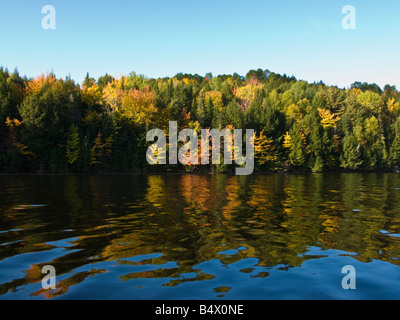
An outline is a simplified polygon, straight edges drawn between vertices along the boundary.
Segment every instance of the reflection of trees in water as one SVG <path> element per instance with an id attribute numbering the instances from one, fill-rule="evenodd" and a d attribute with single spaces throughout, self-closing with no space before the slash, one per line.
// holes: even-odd
<path id="1" fill-rule="evenodd" d="M 1 195 L 8 199 L 9 206 L 1 209 L 0 222 L 9 229 L 22 229 L 0 235 L 1 243 L 11 243 L 4 247 L 1 255 L 2 259 L 26 252 L 39 252 L 56 248 L 61 240 L 75 237 L 62 254 L 49 261 L 31 265 L 26 271 L 26 277 L 0 285 L 0 295 L 27 284 L 40 282 L 43 276 L 39 271 L 44 264 L 51 264 L 57 269 L 57 275 L 72 274 L 60 283 L 60 289 L 50 294 L 40 290 L 34 293 L 52 297 L 64 294 L 70 286 L 80 283 L 88 277 L 105 271 L 104 269 L 90 268 L 90 264 L 107 261 L 117 261 L 118 265 L 127 264 L 134 266 L 156 266 L 151 270 L 132 271 L 120 276 L 120 280 L 143 278 L 173 278 L 164 285 L 173 286 L 188 281 L 208 280 L 215 277 L 196 266 L 205 261 L 217 260 L 226 265 L 248 258 L 258 258 L 257 266 L 266 268 L 257 275 L 249 274 L 252 278 L 268 276 L 268 269 L 280 265 L 291 267 L 299 266 L 307 259 L 313 258 L 307 255 L 308 248 L 314 246 L 324 249 L 335 249 L 358 254 L 351 257 L 363 261 L 374 259 L 387 261 L 399 265 L 399 239 L 379 232 L 385 230 L 390 233 L 400 233 L 400 192 L 394 192 L 398 179 L 395 175 L 363 174 L 272 174 L 247 176 L 212 175 L 86 176 L 63 176 L 35 180 L 37 185 L 30 180 L 24 186 L 20 179 L 18 197 L 3 190 Z M 47 203 L 45 207 L 26 210 L 22 213 L 14 209 L 17 204 L 24 203 L 19 199 L 31 199 L 28 193 L 40 186 Z M 160 257 L 131 262 L 126 258 L 159 253 Z M 73 274 L 75 268 L 86 266 L 91 270 Z M 234 248 L 232 255 L 220 253 Z M 171 262 L 177 262 L 174 267 L 164 267 Z"/>
<path id="2" fill-rule="evenodd" d="M 154 243 L 162 243 L 164 247 L 165 261 L 179 261 L 180 268 L 158 272 L 163 275 L 178 276 L 182 272 L 190 272 L 200 262 L 214 259 L 218 259 L 228 264 L 250 257 L 259 258 L 259 265 L 270 267 L 281 264 L 297 266 L 310 257 L 302 255 L 307 252 L 309 246 L 322 246 L 326 249 L 332 248 L 353 252 L 358 252 L 360 256 L 368 254 L 368 249 L 364 253 L 354 249 L 341 239 L 343 235 L 342 225 L 347 219 L 343 216 L 348 209 L 342 200 L 343 193 L 341 184 L 334 175 L 325 177 L 324 175 L 287 175 L 255 176 L 241 184 L 241 177 L 231 176 L 211 176 L 190 176 L 179 176 L 180 188 L 176 184 L 172 194 L 164 194 L 164 202 L 163 209 L 170 213 L 169 219 L 162 219 L 158 216 L 152 216 L 153 223 L 159 227 L 160 235 Z M 359 230 L 349 229 L 350 244 L 366 242 L 366 232 L 371 226 L 362 223 Z M 237 248 L 242 246 L 246 248 L 233 255 L 224 256 L 218 253 L 228 248 Z M 147 252 L 156 252 L 161 247 L 148 249 L 151 239 L 142 239 L 141 243 L 147 248 Z M 179 247 L 185 248 L 179 252 L 171 249 Z M 150 193 L 154 193 L 155 188 L 148 188 Z M 375 244 L 370 238 L 367 243 Z M 168 199 L 176 200 L 168 203 Z M 347 227 L 352 226 L 351 221 Z"/>

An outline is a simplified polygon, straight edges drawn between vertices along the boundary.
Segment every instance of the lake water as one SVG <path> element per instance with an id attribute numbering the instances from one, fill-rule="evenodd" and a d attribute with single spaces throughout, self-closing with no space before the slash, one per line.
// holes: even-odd
<path id="1" fill-rule="evenodd" d="M 267 299 L 400 299 L 400 174 L 351 173 L 333 174 L 280 174 L 241 176 L 217 175 L 0 175 L 0 299 Z M 56 271 L 56 289 L 42 289 L 42 279 L 47 275 L 41 272 L 44 265 L 52 265 Z M 355 289 L 344 289 L 341 281 L 355 285 Z M 344 273 L 344 266 L 352 266 L 354 272 Z"/>

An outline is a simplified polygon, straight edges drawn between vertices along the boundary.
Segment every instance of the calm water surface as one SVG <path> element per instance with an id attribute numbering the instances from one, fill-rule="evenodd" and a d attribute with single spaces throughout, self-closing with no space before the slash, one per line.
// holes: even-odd
<path id="1" fill-rule="evenodd" d="M 242 177 L 225 175 L 106 175 L 0 176 L 0 299 L 400 299 L 400 174 L 272 174 Z M 42 290 L 42 268 L 46 265 L 53 265 L 57 273 L 57 289 Z M 356 290 L 342 289 L 342 268 L 347 265 L 355 266 L 356 274 Z"/>

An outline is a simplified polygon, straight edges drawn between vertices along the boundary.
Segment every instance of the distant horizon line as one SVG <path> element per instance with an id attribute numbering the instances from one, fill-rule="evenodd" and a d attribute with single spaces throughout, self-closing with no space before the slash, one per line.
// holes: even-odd
<path id="1" fill-rule="evenodd" d="M 114 79 L 118 79 L 122 77 L 129 77 L 132 73 L 138 76 L 142 76 L 147 79 L 155 79 L 153 80 L 169 78 L 170 79 L 174 78 L 179 75 L 185 75 L 198 76 L 204 78 L 209 74 L 214 78 L 225 76 L 230 76 L 232 77 L 236 74 L 245 80 L 246 80 L 246 75 L 243 75 L 237 72 L 231 73 L 221 73 L 215 76 L 212 71 L 206 72 L 203 76 L 198 73 L 190 73 L 181 71 L 176 73 L 172 76 L 159 76 L 155 77 L 149 76 L 143 73 L 137 73 L 133 70 L 126 74 L 122 73 L 117 75 L 115 74 L 111 74 L 107 72 L 97 77 L 93 77 L 96 81 L 100 78 L 107 75 L 113 77 Z M 268 71 L 268 72 L 282 77 L 286 76 L 288 79 L 292 78 L 297 81 L 304 81 L 310 84 L 317 84 L 321 83 L 329 87 L 336 87 L 340 89 L 350 89 L 352 85 L 358 83 L 362 84 L 375 85 L 379 87 L 383 91 L 386 86 L 394 87 L 397 91 L 397 85 L 389 83 L 387 83 L 384 85 L 380 85 L 375 82 L 370 82 L 358 80 L 354 81 L 349 85 L 340 86 L 337 84 L 330 84 L 326 82 L 321 79 L 312 81 L 298 78 L 293 74 L 289 75 L 286 73 L 280 73 L 276 72 L 266 69 L 256 68 L 258 69 L 250 69 L 246 72 L 262 70 L 264 72 Z M 21 75 L 19 68 L 14 66 L 13 73 L 17 72 L 21 78 L 25 78 L 29 80 L 34 78 L 39 75 L 52 74 L 59 79 L 64 79 L 62 78 L 73 80 L 77 85 L 81 86 L 86 76 L 80 81 L 71 76 L 71 72 L 63 77 L 61 77 L 55 72 L 53 70 L 39 73 L 34 76 L 29 76 L 26 74 Z M 0 68 L 10 73 L 10 68 L 0 64 Z M 86 74 L 90 76 L 90 72 L 86 70 Z"/>

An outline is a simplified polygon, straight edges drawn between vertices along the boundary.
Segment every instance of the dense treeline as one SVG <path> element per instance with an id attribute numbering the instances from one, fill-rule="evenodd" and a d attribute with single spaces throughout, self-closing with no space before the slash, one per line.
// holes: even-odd
<path id="1" fill-rule="evenodd" d="M 249 71 L 245 77 L 237 74 L 220 76 L 179 74 L 172 78 L 151 79 L 134 73 L 117 78 L 107 74 L 96 80 L 87 74 L 81 86 L 69 78 L 58 80 L 54 74 L 42 75 L 32 79 L 20 76 L 16 70 L 12 73 L 0 67 L 0 172 L 97 172 L 101 171 L 136 172 L 155 170 L 146 162 L 146 150 L 151 143 L 146 141 L 146 132 L 152 128 L 160 128 L 167 132 L 169 120 L 178 120 L 179 130 L 188 127 L 198 131 L 202 128 L 222 128 L 255 129 L 255 141 L 256 170 L 306 170 L 315 172 L 335 170 L 392 170 L 400 166 L 400 122 L 399 111 L 400 95 L 394 86 L 386 85 L 383 90 L 375 84 L 355 82 L 349 89 L 342 89 L 322 83 L 309 83 L 261 69 Z M 158 171 L 228 171 L 233 165 L 221 165 L 200 166 L 157 166 Z"/>

